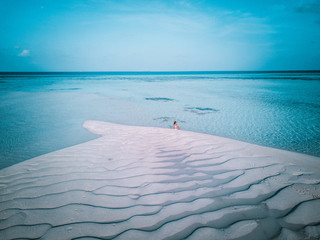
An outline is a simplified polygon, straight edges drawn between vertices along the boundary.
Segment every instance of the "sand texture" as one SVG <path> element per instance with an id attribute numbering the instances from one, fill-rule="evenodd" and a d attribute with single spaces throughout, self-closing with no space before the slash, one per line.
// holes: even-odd
<path id="1" fill-rule="evenodd" d="M 0 171 L 0 239 L 92 239 L 275 239 L 320 239 L 320 159 L 312 156 L 259 146 L 226 138 L 192 132 L 157 128 L 127 126 L 95 121 L 88 121 L 83 124 L 88 130 L 101 136 L 95 140 L 51 153 L 23 162 Z"/>

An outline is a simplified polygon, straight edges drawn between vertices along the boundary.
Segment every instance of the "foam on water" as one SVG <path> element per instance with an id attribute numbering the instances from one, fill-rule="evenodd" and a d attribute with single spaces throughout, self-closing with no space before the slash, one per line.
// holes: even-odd
<path id="1" fill-rule="evenodd" d="M 168 128 L 176 120 L 182 129 L 219 135 L 268 146 L 297 151 L 320 156 L 320 73 L 316 72 L 226 73 L 182 73 L 74 73 L 0 74 L 0 81 L 0 169 L 33 157 L 92 139 L 94 135 L 81 128 L 84 120 L 93 119 L 132 125 L 154 126 Z"/>

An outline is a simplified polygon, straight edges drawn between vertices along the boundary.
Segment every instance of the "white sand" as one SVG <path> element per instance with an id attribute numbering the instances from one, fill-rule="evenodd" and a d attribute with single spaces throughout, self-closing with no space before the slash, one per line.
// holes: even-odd
<path id="1" fill-rule="evenodd" d="M 281 150 L 264 147 L 215 136 L 178 130 L 127 126 L 95 121 L 86 121 L 83 126 L 91 131 L 103 136 L 95 140 L 38 157 L 13 166 L 0 171 L 0 239 L 31 238 L 56 239 L 88 238 L 117 239 L 299 239 L 320 239 L 320 158 Z"/>

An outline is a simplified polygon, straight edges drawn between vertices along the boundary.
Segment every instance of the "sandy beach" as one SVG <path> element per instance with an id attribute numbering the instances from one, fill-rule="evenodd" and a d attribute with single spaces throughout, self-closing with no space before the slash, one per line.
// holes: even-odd
<path id="1" fill-rule="evenodd" d="M 96 121 L 86 121 L 82 126 L 91 132 L 102 136 L 94 140 L 40 156 L 4 169 L 0 170 L 0 239 L 91 239 L 256 239 L 320 239 L 320 158 L 303 154 L 265 147 L 216 136 L 186 131 L 160 128 L 128 126 Z"/>

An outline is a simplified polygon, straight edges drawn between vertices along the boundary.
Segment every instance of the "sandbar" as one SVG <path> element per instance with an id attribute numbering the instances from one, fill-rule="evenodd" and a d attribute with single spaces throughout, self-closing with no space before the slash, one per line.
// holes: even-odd
<path id="1" fill-rule="evenodd" d="M 0 170 L 0 239 L 153 239 L 320 239 L 320 158 L 299 153 L 261 146 L 226 138 L 187 131 L 152 127 L 130 126 L 91 120 L 85 122 L 82 126 L 101 137 L 94 140 L 37 157 L 4 169 Z"/>

